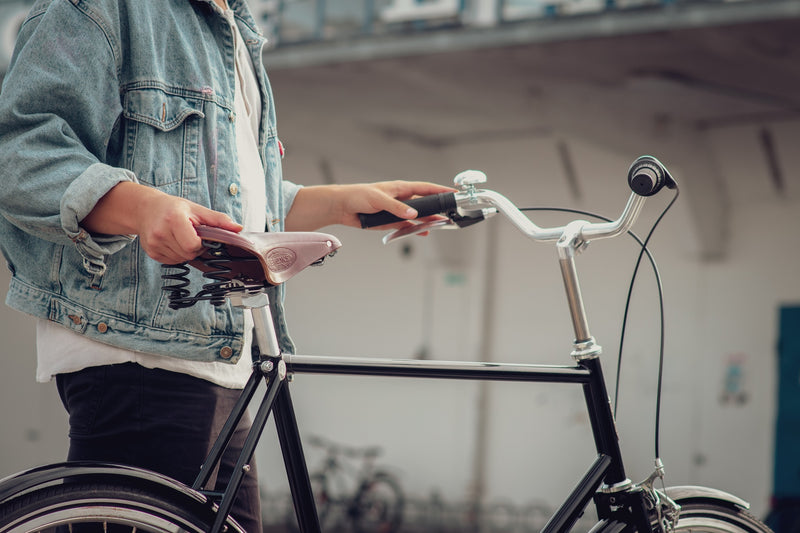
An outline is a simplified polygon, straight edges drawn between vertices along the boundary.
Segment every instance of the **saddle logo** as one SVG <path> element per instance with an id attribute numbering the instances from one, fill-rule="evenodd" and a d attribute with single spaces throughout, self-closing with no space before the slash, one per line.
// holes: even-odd
<path id="1" fill-rule="evenodd" d="M 290 268 L 295 262 L 297 258 L 296 253 L 290 249 L 281 247 L 277 247 L 269 251 L 266 256 L 267 265 L 270 270 L 274 272 L 282 272 Z"/>

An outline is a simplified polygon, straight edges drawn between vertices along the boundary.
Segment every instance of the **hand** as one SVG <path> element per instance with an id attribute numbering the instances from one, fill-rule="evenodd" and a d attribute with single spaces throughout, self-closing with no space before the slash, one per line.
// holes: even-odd
<path id="1" fill-rule="evenodd" d="M 182 198 L 166 195 L 147 203 L 139 222 L 139 228 L 137 232 L 142 249 L 153 259 L 164 264 L 175 264 L 193 259 L 203 251 L 202 241 L 194 228 L 199 225 L 207 225 L 237 232 L 242 231 L 242 226 L 233 222 L 227 215 L 207 208 Z"/>
<path id="2" fill-rule="evenodd" d="M 307 187 L 300 190 L 286 220 L 286 229 L 290 231 L 312 231 L 331 224 L 340 224 L 356 227 L 361 227 L 358 213 L 374 213 L 385 210 L 403 219 L 410 220 L 417 218 L 417 212 L 401 201 L 415 197 L 455 191 L 451 188 L 426 182 L 388 181 L 368 184 L 338 185 Z M 409 222 L 400 222 L 384 226 L 377 229 L 401 227 L 409 224 Z"/>
<path id="3" fill-rule="evenodd" d="M 183 198 L 172 196 L 152 188 L 129 182 L 124 182 L 117 185 L 98 201 L 95 207 L 81 222 L 82 227 L 93 233 L 116 234 L 138 234 L 141 247 L 154 260 L 167 264 L 176 264 L 191 260 L 202 252 L 202 242 L 196 232 L 195 227 L 202 224 L 237 232 L 241 231 L 242 226 L 234 222 L 225 214 L 207 208 Z"/>

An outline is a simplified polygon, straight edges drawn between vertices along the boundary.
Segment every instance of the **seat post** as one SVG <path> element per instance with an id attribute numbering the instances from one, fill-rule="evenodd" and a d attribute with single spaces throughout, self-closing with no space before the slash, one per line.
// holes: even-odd
<path id="1" fill-rule="evenodd" d="M 256 294 L 232 294 L 230 297 L 232 306 L 243 308 L 251 313 L 254 325 L 254 339 L 262 355 L 278 357 L 281 352 L 269 306 L 269 296 L 265 293 L 261 292 Z"/>

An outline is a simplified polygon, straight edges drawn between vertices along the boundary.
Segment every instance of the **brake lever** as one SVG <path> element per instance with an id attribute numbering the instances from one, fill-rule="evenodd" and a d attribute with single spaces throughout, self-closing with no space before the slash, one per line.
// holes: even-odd
<path id="1" fill-rule="evenodd" d="M 466 212 L 465 214 L 461 214 L 455 213 L 450 215 L 450 220 L 460 228 L 464 228 L 482 221 L 496 214 L 497 210 L 494 208 L 485 208 L 480 210 Z"/>
<path id="2" fill-rule="evenodd" d="M 383 237 L 382 241 L 384 245 L 397 240 L 410 236 L 422 233 L 435 229 L 455 229 L 467 227 L 482 221 L 496 213 L 496 209 L 490 208 L 469 212 L 463 215 L 455 212 L 448 214 L 448 218 L 437 219 L 418 223 L 414 225 L 392 231 Z"/>
<path id="3" fill-rule="evenodd" d="M 453 229 L 458 227 L 455 223 L 448 218 L 445 218 L 418 223 L 395 230 L 385 235 L 382 239 L 384 245 L 388 244 L 397 240 L 429 231 L 433 229 Z"/>

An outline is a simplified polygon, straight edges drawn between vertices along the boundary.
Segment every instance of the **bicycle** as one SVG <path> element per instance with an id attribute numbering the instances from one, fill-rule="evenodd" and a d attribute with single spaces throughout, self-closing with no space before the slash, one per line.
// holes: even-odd
<path id="1" fill-rule="evenodd" d="M 321 468 L 309 474 L 320 523 L 325 531 L 343 531 L 359 533 L 395 533 L 402 523 L 405 501 L 403 492 L 397 479 L 390 472 L 375 467 L 374 461 L 381 453 L 380 446 L 354 447 L 335 443 L 318 436 L 310 436 L 307 441 L 311 446 L 321 448 L 326 452 Z M 294 532 L 298 529 L 293 508 L 287 517 L 287 524 Z M 358 468 L 350 463 L 360 460 L 361 464 Z"/>
<path id="2" fill-rule="evenodd" d="M 597 455 L 570 494 L 542 528 L 542 533 L 568 533 L 592 501 L 599 520 L 590 533 L 665 533 L 669 532 L 770 533 L 770 529 L 748 513 L 748 503 L 721 490 L 697 486 L 655 487 L 664 477 L 656 430 L 655 469 L 643 482 L 635 483 L 627 476 L 617 436 L 613 409 L 601 367 L 601 347 L 591 335 L 581 293 L 575 259 L 588 242 L 627 233 L 648 198 L 666 187 L 677 192 L 677 184 L 664 166 L 652 156 L 642 156 L 631 165 L 627 176 L 632 192 L 621 215 L 615 220 L 590 223 L 580 220 L 553 229 L 539 227 L 502 194 L 477 187 L 487 180 L 481 172 L 467 170 L 454 178 L 459 191 L 410 201 L 422 215 L 443 215 L 385 236 L 384 242 L 439 227 L 465 227 L 497 214 L 504 215 L 523 234 L 536 241 L 555 242 L 574 333 L 573 365 L 549 365 L 357 358 L 281 354 L 273 326 L 264 287 L 282 283 L 310 265 L 317 264 L 334 253 L 342 244 L 333 236 L 321 233 L 235 234 L 212 228 L 197 228 L 207 247 L 201 256 L 189 263 L 212 281 L 192 297 L 187 288 L 189 265 L 165 277 L 178 282 L 166 287 L 175 307 L 189 306 L 206 299 L 217 305 L 228 301 L 251 312 L 255 323 L 254 335 L 259 352 L 251 377 L 191 488 L 155 473 L 124 466 L 88 463 L 64 463 L 40 467 L 10 477 L 0 482 L 0 533 L 20 533 L 89 522 L 126 527 L 133 531 L 200 532 L 242 531 L 228 514 L 257 442 L 270 414 L 274 417 L 299 528 L 304 533 L 319 533 L 321 529 L 287 378 L 292 373 L 368 375 L 419 378 L 485 380 L 571 384 L 582 387 Z M 229 484 L 221 494 L 203 489 L 233 430 L 262 380 L 267 387 Z M 385 224 L 387 219 L 381 214 L 362 218 L 364 226 Z M 649 237 L 641 242 L 644 255 Z M 656 428 L 659 420 L 659 403 L 656 408 Z"/>

